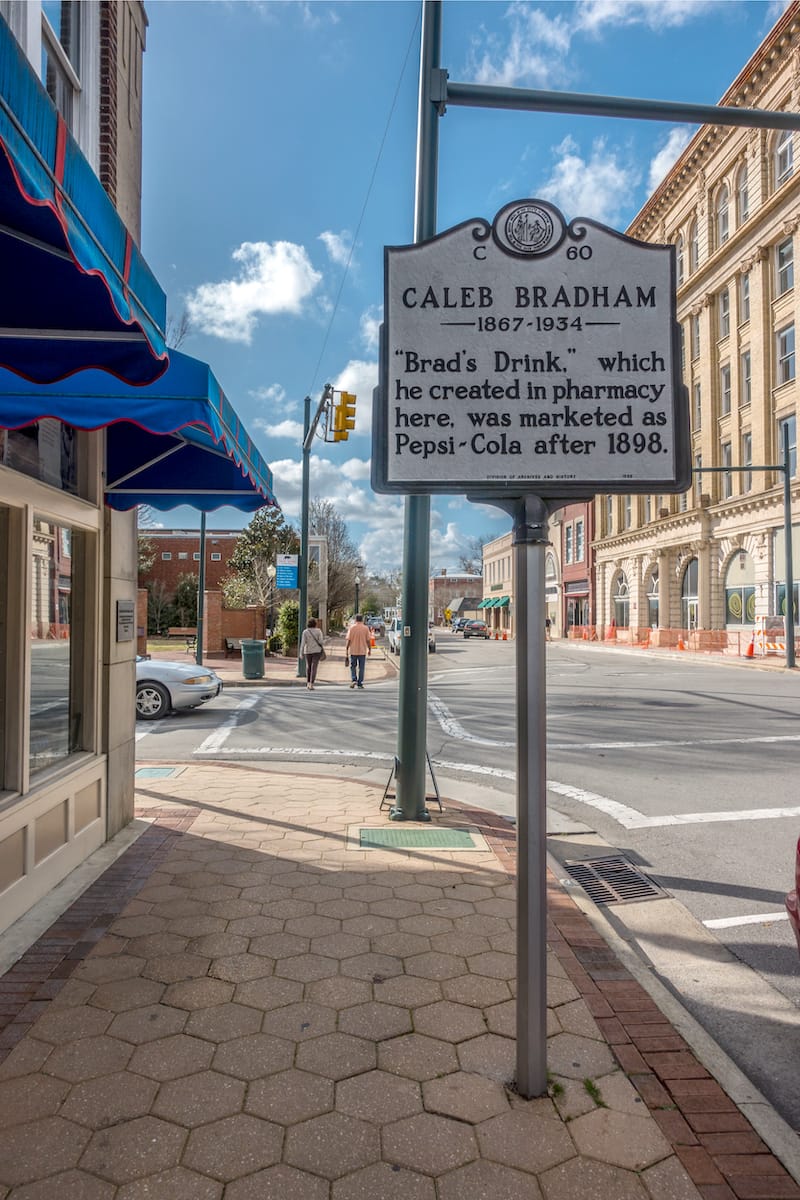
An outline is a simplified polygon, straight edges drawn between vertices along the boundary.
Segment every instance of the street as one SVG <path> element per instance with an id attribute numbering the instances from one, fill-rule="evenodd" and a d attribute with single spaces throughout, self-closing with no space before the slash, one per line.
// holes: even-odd
<path id="1" fill-rule="evenodd" d="M 751 664 L 655 658 L 645 654 L 562 642 L 548 646 L 548 826 L 550 851 L 560 863 L 619 852 L 666 891 L 667 898 L 605 907 L 604 914 L 793 1126 L 800 1129 L 800 1088 L 792 1054 L 786 1052 L 800 1028 L 800 960 L 782 904 L 792 882 L 795 845 L 800 827 L 796 763 L 800 729 L 800 678 L 784 672 L 761 670 Z M 391 770 L 396 738 L 397 688 L 395 679 L 369 682 L 363 694 L 342 687 L 231 689 L 209 706 L 137 729 L 139 759 L 146 762 L 222 760 L 308 771 L 321 769 L 385 782 Z M 467 641 L 442 630 L 429 663 L 428 749 L 442 795 L 514 816 L 515 669 L 513 643 Z"/>

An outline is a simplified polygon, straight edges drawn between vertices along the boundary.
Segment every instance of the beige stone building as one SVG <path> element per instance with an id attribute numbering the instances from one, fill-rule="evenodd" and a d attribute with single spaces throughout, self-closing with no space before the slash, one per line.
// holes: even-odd
<path id="1" fill-rule="evenodd" d="M 795 339 L 800 313 L 800 280 L 796 281 L 794 261 L 800 247 L 800 134 L 732 127 L 703 126 L 627 230 L 633 238 L 676 246 L 683 377 L 690 395 L 692 468 L 730 468 L 716 473 L 694 473 L 692 487 L 685 495 L 603 496 L 595 500 L 597 617 L 600 634 L 641 642 L 726 647 L 733 653 L 745 650 L 757 617 L 781 616 L 786 599 L 783 475 L 770 468 L 782 462 L 783 429 L 789 434 L 793 507 L 797 513 L 797 392 Z M 800 110 L 800 4 L 791 4 L 720 102 L 741 107 Z M 793 524 L 794 570 L 800 569 L 800 517 Z"/>

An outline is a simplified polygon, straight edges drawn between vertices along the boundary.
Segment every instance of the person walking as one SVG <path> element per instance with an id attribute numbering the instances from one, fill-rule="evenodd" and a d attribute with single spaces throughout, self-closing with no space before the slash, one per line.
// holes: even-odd
<path id="1" fill-rule="evenodd" d="M 365 624 L 362 614 L 356 614 L 354 622 L 348 630 L 345 645 L 345 655 L 349 657 L 351 676 L 350 687 L 362 689 L 365 669 L 366 656 L 371 654 L 371 643 L 370 632 Z"/>
<path id="2" fill-rule="evenodd" d="M 311 616 L 301 638 L 300 654 L 305 657 L 306 665 L 307 690 L 314 690 L 315 683 L 319 664 L 326 656 L 322 631 L 318 628 L 316 619 Z"/>

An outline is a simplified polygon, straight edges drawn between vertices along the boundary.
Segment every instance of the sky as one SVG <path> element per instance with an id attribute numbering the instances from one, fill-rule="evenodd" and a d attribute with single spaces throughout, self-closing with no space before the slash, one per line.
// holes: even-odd
<path id="1" fill-rule="evenodd" d="M 187 314 L 190 329 L 180 349 L 208 362 L 273 472 L 275 495 L 288 521 L 299 526 L 303 401 L 311 395 L 314 412 L 326 383 L 358 395 L 356 428 L 346 443 L 315 442 L 310 458 L 310 495 L 333 502 L 370 572 L 395 572 L 402 566 L 404 499 L 371 492 L 372 392 L 378 381 L 378 332 L 382 316 L 384 247 L 412 242 L 421 4 L 416 0 L 149 0 L 144 90 L 142 251 L 167 294 L 171 321 Z M 512 0 L 442 0 L 442 64 L 453 81 L 714 104 L 720 99 L 786 6 L 769 0 Z M 569 219 L 587 216 L 624 231 L 695 130 L 668 123 L 460 108 L 449 109 L 439 123 L 438 231 L 477 216 L 490 220 L 509 201 L 531 196 L 549 200 Z M 510 518 L 493 507 L 469 504 L 463 496 L 436 496 L 431 503 L 430 571 L 454 570 L 473 539 L 489 540 L 508 531 Z M 226 506 L 208 515 L 208 529 L 243 528 L 249 518 Z M 198 514 L 189 508 L 163 515 L 166 527 L 199 528 Z"/>

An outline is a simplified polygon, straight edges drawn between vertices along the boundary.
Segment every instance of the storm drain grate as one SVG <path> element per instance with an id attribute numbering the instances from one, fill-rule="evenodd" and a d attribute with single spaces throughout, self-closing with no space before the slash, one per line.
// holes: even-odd
<path id="1" fill-rule="evenodd" d="M 666 897 L 667 893 L 655 884 L 623 856 L 618 855 L 588 860 L 565 862 L 564 867 L 597 905 L 617 904 Z"/>
<path id="2" fill-rule="evenodd" d="M 384 847 L 408 849 L 425 848 L 472 850 L 478 848 L 472 834 L 466 829 L 414 829 L 392 828 L 360 828 L 359 833 L 359 844 L 362 849 Z"/>

